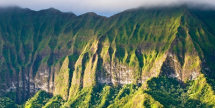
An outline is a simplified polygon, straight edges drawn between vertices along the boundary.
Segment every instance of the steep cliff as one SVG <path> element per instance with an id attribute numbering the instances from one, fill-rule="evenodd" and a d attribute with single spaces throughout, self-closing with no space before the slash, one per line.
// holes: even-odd
<path id="1" fill-rule="evenodd" d="M 204 80 L 208 87 L 214 87 L 215 43 L 215 11 L 191 8 L 184 6 L 172 7 L 148 8 L 133 9 L 122 12 L 108 18 L 96 15 L 95 13 L 88 13 L 78 16 L 71 13 L 63 13 L 52 8 L 46 10 L 36 11 L 14 7 L 12 8 L 0 8 L 0 96 L 4 96 L 9 97 L 19 104 L 24 102 L 35 94 L 40 89 L 60 97 L 53 97 L 53 100 L 61 98 L 67 102 L 59 104 L 65 107 L 73 106 L 78 106 L 82 102 L 81 107 L 108 107 L 120 105 L 118 102 L 127 102 L 124 107 L 132 106 L 137 108 L 138 104 L 132 104 L 138 101 L 152 107 L 154 105 L 162 107 L 167 107 L 165 102 L 159 101 L 163 99 L 154 97 L 153 93 L 150 84 L 154 77 L 162 80 L 169 79 L 176 79 L 182 86 L 186 86 L 193 82 L 197 83 Z M 104 97 L 95 98 L 97 92 L 103 94 Z M 121 97 L 124 92 L 128 95 L 123 101 Z M 196 85 L 191 85 L 192 90 L 195 90 Z M 211 93 L 214 97 L 213 88 L 210 88 Z M 109 94 L 114 94 L 112 98 L 108 98 Z M 204 102 L 197 97 L 196 100 Z M 115 102 L 109 102 L 114 98 Z M 131 84 L 131 88 L 126 84 Z M 101 103 L 97 106 L 96 102 Z M 206 106 L 210 104 L 205 102 Z M 127 101 L 130 97 L 131 101 Z M 184 92 L 178 92 L 183 94 Z"/>

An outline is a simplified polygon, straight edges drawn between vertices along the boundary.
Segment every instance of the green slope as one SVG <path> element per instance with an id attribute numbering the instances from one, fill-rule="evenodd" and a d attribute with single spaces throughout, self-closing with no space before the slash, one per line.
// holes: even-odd
<path id="1" fill-rule="evenodd" d="M 191 8 L 186 5 L 175 7 L 142 8 L 127 10 L 108 18 L 96 15 L 95 13 L 88 13 L 78 16 L 71 13 L 63 13 L 52 8 L 46 10 L 36 11 L 14 7 L 15 8 L 0 8 L 0 95 L 12 98 L 18 104 L 22 104 L 27 101 L 25 106 L 39 105 L 45 107 L 61 106 L 62 107 L 182 107 L 186 106 L 195 107 L 199 106 L 204 107 L 213 107 L 214 90 L 215 52 L 215 19 L 215 11 Z M 35 103 L 40 93 L 34 94 L 40 89 L 47 91 L 46 92 L 53 93 L 54 97 L 41 103 Z M 27 99 L 34 96 L 31 100 Z"/>

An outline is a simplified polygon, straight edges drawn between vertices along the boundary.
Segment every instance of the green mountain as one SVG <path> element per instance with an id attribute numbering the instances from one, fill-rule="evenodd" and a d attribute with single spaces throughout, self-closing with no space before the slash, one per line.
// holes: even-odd
<path id="1" fill-rule="evenodd" d="M 215 19 L 215 9 L 201 9 L 184 5 L 171 7 L 140 8 L 127 10 L 107 18 L 93 13 L 88 13 L 78 16 L 72 13 L 64 13 L 52 8 L 39 11 L 33 11 L 29 9 L 24 9 L 16 7 L 4 8 L 0 8 L 0 107 L 15 107 L 38 108 L 42 107 L 47 108 L 60 107 L 103 108 L 107 107 L 111 108 L 132 107 L 151 107 L 155 108 L 159 107 L 176 108 L 189 107 L 215 107 L 215 96 L 214 92 L 215 88 Z"/>

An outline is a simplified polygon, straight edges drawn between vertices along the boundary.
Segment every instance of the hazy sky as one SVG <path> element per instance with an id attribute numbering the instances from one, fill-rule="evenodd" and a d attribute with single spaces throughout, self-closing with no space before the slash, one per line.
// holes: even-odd
<path id="1" fill-rule="evenodd" d="M 127 9 L 134 8 L 142 6 L 157 5 L 165 5 L 181 3 L 186 2 L 202 3 L 206 3 L 215 5 L 215 0 L 0 0 L 0 6 L 19 6 L 25 8 L 29 8 L 33 10 L 37 10 L 46 9 L 52 7 L 64 12 L 72 12 L 78 15 L 88 12 L 94 12 L 100 15 L 109 16 Z"/>

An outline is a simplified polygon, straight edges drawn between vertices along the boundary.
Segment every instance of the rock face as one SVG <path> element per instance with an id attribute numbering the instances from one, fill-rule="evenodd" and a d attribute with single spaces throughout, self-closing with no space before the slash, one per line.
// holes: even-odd
<path id="1" fill-rule="evenodd" d="M 167 57 L 164 63 L 163 64 L 161 71 L 161 75 L 167 75 L 168 77 L 175 78 L 181 81 L 188 80 L 195 80 L 200 74 L 200 66 L 195 68 L 191 70 L 190 69 L 188 73 L 186 69 L 187 68 L 183 69 L 183 68 L 180 64 L 178 60 L 170 53 Z M 190 61 L 189 66 L 186 67 L 190 67 L 190 64 L 193 64 L 198 61 L 195 61 L 194 63 Z"/>
<path id="2" fill-rule="evenodd" d="M 42 10 L 37 12 L 28 9 L 14 8 L 0 8 L 0 87 L 0 96 L 14 93 L 14 95 L 10 95 L 16 102 L 21 103 L 33 95 L 41 89 L 54 94 L 61 94 L 64 99 L 69 99 L 74 96 L 77 92 L 86 87 L 93 87 L 106 84 L 110 85 L 141 84 L 150 78 L 162 75 L 178 79 L 180 81 L 194 80 L 202 73 L 210 77 L 214 78 L 214 67 L 215 44 L 214 21 L 210 14 L 215 15 L 214 11 L 190 9 L 183 7 L 146 9 L 136 9 L 123 12 L 108 18 L 89 13 L 78 16 L 71 13 L 63 13 L 53 9 Z"/>
<path id="3" fill-rule="evenodd" d="M 105 64 L 103 67 L 104 70 L 102 71 L 100 76 L 98 78 L 98 82 L 101 84 L 114 85 L 118 84 L 122 85 L 126 84 L 130 84 L 132 83 L 134 79 L 133 78 L 133 73 L 132 75 L 133 70 L 130 69 L 125 66 L 121 65 L 118 65 L 112 66 L 109 64 Z"/>

